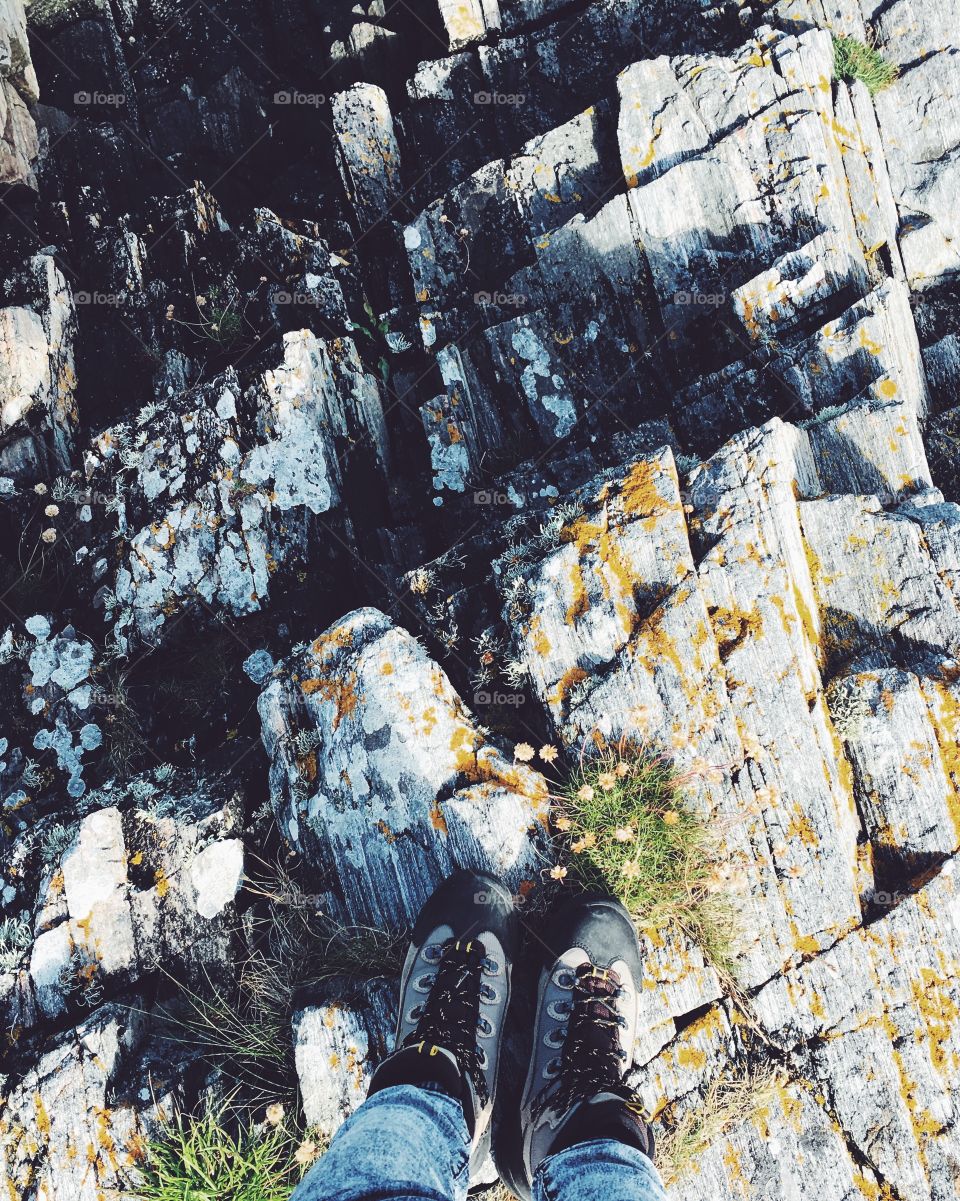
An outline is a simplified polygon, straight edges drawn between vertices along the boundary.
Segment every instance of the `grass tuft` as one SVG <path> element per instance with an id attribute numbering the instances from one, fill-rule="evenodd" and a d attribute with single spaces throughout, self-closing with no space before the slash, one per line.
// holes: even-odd
<path id="1" fill-rule="evenodd" d="M 719 1076 L 710 1083 L 701 1098 L 688 1105 L 674 1123 L 662 1120 L 657 1135 L 657 1165 L 665 1186 L 672 1187 L 697 1162 L 714 1142 L 745 1122 L 762 1115 L 765 1110 L 776 1108 L 778 1095 L 783 1083 L 780 1072 L 767 1065 L 735 1076 Z"/>
<path id="2" fill-rule="evenodd" d="M 851 37 L 834 35 L 832 39 L 834 55 L 834 73 L 837 78 L 850 81 L 858 79 L 864 83 L 872 96 L 894 81 L 898 75 L 898 68 L 885 60 L 874 47 Z"/>
<path id="3" fill-rule="evenodd" d="M 255 1106 L 277 1096 L 293 1104 L 296 1093 L 291 1018 L 302 997 L 322 992 L 327 1000 L 349 996 L 369 980 L 399 976 L 406 943 L 405 933 L 362 926 L 343 926 L 315 908 L 312 895 L 303 893 L 294 878 L 278 864 L 262 864 L 268 870 L 247 882 L 248 891 L 262 901 L 245 915 L 245 938 L 250 950 L 236 962 L 236 980 L 227 988 L 206 977 L 196 990 L 177 980 L 177 992 L 162 1014 L 167 1039 L 195 1049 L 235 1085 L 241 1098 Z"/>
<path id="4" fill-rule="evenodd" d="M 147 1201 L 287 1201 L 304 1171 L 320 1150 L 313 1140 L 305 1139 L 299 1143 L 280 1121 L 259 1128 L 250 1122 L 230 1129 L 223 1110 L 208 1109 L 203 1115 L 193 1118 L 178 1114 L 165 1128 L 161 1136 L 147 1143 L 132 1196 Z"/>
<path id="5" fill-rule="evenodd" d="M 682 928 L 700 946 L 708 960 L 726 976 L 730 976 L 736 923 L 732 904 L 724 894 L 712 837 L 703 817 L 691 809 L 685 799 L 685 779 L 667 756 L 621 745 L 582 762 L 557 799 L 553 823 L 568 839 L 570 872 L 586 887 L 608 890 L 626 906 L 642 931 L 652 934 L 670 926 Z"/>

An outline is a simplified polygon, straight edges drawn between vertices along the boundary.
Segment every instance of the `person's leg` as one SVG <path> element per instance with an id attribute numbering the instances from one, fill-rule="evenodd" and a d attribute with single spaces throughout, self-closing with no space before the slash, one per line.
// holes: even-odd
<path id="1" fill-rule="evenodd" d="M 394 1051 L 376 1068 L 366 1101 L 336 1134 L 328 1151 L 299 1185 L 292 1201 L 464 1201 L 469 1185 L 471 1161 L 481 1162 L 489 1148 L 491 1118 L 497 1086 L 504 1020 L 510 996 L 512 966 L 517 944 L 517 919 L 511 894 L 495 879 L 475 872 L 458 872 L 446 880 L 426 903 L 416 923 L 401 974 L 399 1011 Z"/>
<path id="2" fill-rule="evenodd" d="M 290 1201 L 464 1201 L 468 1191 L 471 1142 L 461 1102 L 433 1086 L 398 1085 L 384 1089 L 368 1098 L 337 1133 L 325 1155 L 309 1171 L 292 1196 Z"/>
<path id="3" fill-rule="evenodd" d="M 517 1197 L 539 1201 L 663 1201 L 663 1188 L 653 1163 L 654 1139 L 636 1092 L 625 1082 L 638 1025 L 638 999 L 642 974 L 639 942 L 628 912 L 610 896 L 581 896 L 560 909 L 545 928 L 530 1059 L 513 1137 L 503 1140 L 497 1156 L 501 1173 Z"/>
<path id="4" fill-rule="evenodd" d="M 606 1138 L 580 1142 L 547 1157 L 538 1167 L 533 1180 L 533 1201 L 666 1201 L 666 1195 L 659 1175 L 651 1159 L 637 1148 L 619 1140 Z"/>

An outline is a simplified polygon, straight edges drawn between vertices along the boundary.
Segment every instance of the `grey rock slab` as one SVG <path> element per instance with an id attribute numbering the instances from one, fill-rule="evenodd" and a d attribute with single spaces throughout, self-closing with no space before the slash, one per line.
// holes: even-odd
<path id="1" fill-rule="evenodd" d="M 896 393 L 896 385 L 887 378 L 876 382 L 872 391 L 881 398 L 857 404 L 834 416 L 828 416 L 829 410 L 810 424 L 808 432 L 824 491 L 837 493 L 852 492 L 875 495 L 887 502 L 932 486 L 916 410 L 909 404 L 881 399 L 886 391 Z"/>
<path id="2" fill-rule="evenodd" d="M 74 396 L 76 381 L 73 347 L 77 322 L 70 288 L 51 255 L 40 253 L 29 260 L 22 277 L 33 303 L 0 308 L 0 473 L 28 482 L 69 468 L 78 418 Z"/>
<path id="3" fill-rule="evenodd" d="M 271 798 L 283 832 L 293 846 L 330 879 L 329 906 L 353 920 L 392 927 L 411 923 L 434 887 L 458 865 L 491 870 L 516 890 L 522 880 L 539 878 L 538 834 L 546 817 L 547 784 L 538 773 L 520 764 L 512 764 L 484 737 L 443 671 L 412 637 L 375 609 L 362 609 L 349 614 L 292 657 L 262 694 L 258 704 L 270 766 Z"/>
<path id="4" fill-rule="evenodd" d="M 115 427 L 98 436 L 86 461 L 90 488 L 116 494 L 115 524 L 130 546 L 116 571 L 111 591 L 100 596 L 116 638 L 123 646 L 159 641 L 174 614 L 210 606 L 236 615 L 256 611 L 268 603 L 272 572 L 305 551 L 308 518 L 340 507 L 344 480 L 336 448 L 339 439 L 368 434 L 374 448 L 374 473 L 387 471 L 388 442 L 378 385 L 365 371 L 351 339 L 322 340 L 306 329 L 284 335 L 282 361 L 262 374 L 244 395 L 233 371 L 183 396 L 177 405 L 146 411 L 142 425 Z"/>
<path id="5" fill-rule="evenodd" d="M 832 717 L 853 768 L 855 796 L 869 837 L 876 848 L 895 861 L 922 864 L 926 855 L 951 854 L 960 846 L 960 807 L 943 757 L 937 731 L 921 685 L 916 675 L 892 668 L 862 673 L 832 681 L 828 696 Z M 939 735 L 949 745 L 949 733 L 943 729 Z"/>
<path id="6" fill-rule="evenodd" d="M 885 512 L 877 498 L 861 496 L 838 496 L 800 502 L 801 523 L 809 551 L 815 591 L 823 624 L 826 658 L 835 667 L 875 647 L 900 655 L 908 663 L 923 663 L 930 655 L 960 655 L 960 609 L 953 594 L 938 573 L 917 525 L 902 515 Z"/>
<path id="7" fill-rule="evenodd" d="M 920 419 L 925 416 L 928 406 L 927 390 L 920 350 L 909 302 L 909 291 L 903 282 L 888 279 L 775 363 L 773 368 L 795 401 L 794 416 L 848 403 L 877 383 L 878 399 L 897 400 L 913 407 Z"/>
<path id="8" fill-rule="evenodd" d="M 157 1133 L 149 1118 L 149 1104 L 146 1120 L 114 1104 L 114 1088 L 125 1073 L 136 1069 L 145 1031 L 145 1019 L 138 1009 L 143 1000 L 133 997 L 133 1006 L 103 1006 L 59 1039 L 5 1095 L 3 1157 L 6 1179 L 15 1196 L 50 1201 L 99 1201 L 108 1194 L 123 1195 L 129 1186 L 129 1171 L 138 1158 L 145 1133 Z"/>
<path id="9" fill-rule="evenodd" d="M 383 89 L 372 84 L 360 83 L 332 96 L 330 104 L 332 122 L 336 140 L 337 162 L 344 188 L 362 231 L 387 218 L 402 193 L 400 169 L 400 152 L 394 129 L 389 102 Z"/>
<path id="10" fill-rule="evenodd" d="M 365 1098 L 373 1070 L 377 1064 L 393 1047 L 398 995 L 396 986 L 383 982 L 375 982 L 364 987 L 363 995 L 352 1002 L 340 1001 L 312 1005 L 297 1011 L 292 1018 L 295 1062 L 306 1124 L 328 1140 Z"/>
<path id="11" fill-rule="evenodd" d="M 839 292 L 861 297 L 868 289 L 866 268 L 862 255 L 832 232 L 819 235 L 798 249 L 786 252 L 770 267 L 730 293 L 733 310 L 753 345 L 774 346 L 819 323 L 816 318 Z"/>
<path id="12" fill-rule="evenodd" d="M 952 51 L 930 54 L 904 69 L 890 85 L 877 93 L 874 99 L 886 154 L 893 195 L 903 217 L 916 217 L 934 224 L 939 235 L 954 248 L 960 235 L 960 226 L 955 203 L 960 177 L 960 59 L 954 47 Z"/>
<path id="13" fill-rule="evenodd" d="M 634 63 L 618 76 L 617 84 L 620 102 L 618 121 L 618 140 L 624 178 L 628 187 L 633 187 L 659 175 L 680 161 L 708 147 L 711 136 L 680 83 L 667 56 Z"/>

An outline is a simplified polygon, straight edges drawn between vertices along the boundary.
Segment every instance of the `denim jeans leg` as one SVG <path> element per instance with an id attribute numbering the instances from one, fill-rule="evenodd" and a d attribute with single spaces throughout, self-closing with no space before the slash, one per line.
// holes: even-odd
<path id="1" fill-rule="evenodd" d="M 470 1142 L 461 1103 L 436 1089 L 403 1085 L 384 1089 L 363 1103 L 334 1136 L 328 1150 L 308 1172 L 291 1197 L 291 1201 L 465 1201 L 469 1183 Z"/>
<path id="2" fill-rule="evenodd" d="M 619 1141 L 607 1139 L 597 1139 L 576 1144 L 544 1160 L 538 1168 L 533 1181 L 533 1201 L 666 1201 L 666 1195 L 659 1174 L 650 1159 L 637 1149 Z"/>

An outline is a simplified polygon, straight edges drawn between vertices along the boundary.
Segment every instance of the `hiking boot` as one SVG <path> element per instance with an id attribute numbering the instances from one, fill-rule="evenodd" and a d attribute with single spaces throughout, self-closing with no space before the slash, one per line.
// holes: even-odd
<path id="1" fill-rule="evenodd" d="M 629 1068 L 637 1026 L 638 993 L 641 970 L 638 939 L 627 910 L 613 898 L 583 896 L 571 901 L 550 920 L 545 962 L 540 973 L 533 1041 L 528 1072 L 519 1105 L 519 1128 L 499 1168 L 507 1183 L 519 1197 L 530 1198 L 533 1175 L 543 1158 L 588 1139 L 611 1138 L 631 1144 L 653 1159 L 653 1136 L 643 1118 L 638 1096 L 623 1080 Z"/>
<path id="2" fill-rule="evenodd" d="M 415 926 L 401 976 L 396 1050 L 379 1065 L 370 1084 L 369 1095 L 395 1085 L 435 1085 L 461 1101 L 473 1143 L 473 1164 L 480 1164 L 489 1150 L 491 1117 L 496 1090 L 502 1036 L 518 936 L 513 896 L 493 877 L 474 871 L 459 871 L 440 885 L 422 909 Z"/>

